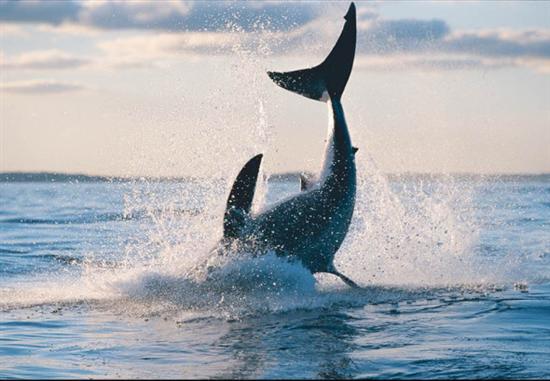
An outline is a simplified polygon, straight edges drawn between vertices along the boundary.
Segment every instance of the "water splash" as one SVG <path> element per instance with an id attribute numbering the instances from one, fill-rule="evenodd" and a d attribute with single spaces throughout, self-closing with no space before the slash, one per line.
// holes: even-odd
<path id="1" fill-rule="evenodd" d="M 474 256 L 473 247 L 477 241 L 477 229 L 472 201 L 472 190 L 468 185 L 458 184 L 449 176 L 429 181 L 423 179 L 405 178 L 394 179 L 393 183 L 378 172 L 370 176 L 359 178 L 357 206 L 350 234 L 338 259 L 342 267 L 368 284 L 441 285 L 485 281 L 484 277 L 474 270 L 476 265 Z M 359 267 L 356 258 L 362 258 Z"/>
<path id="2" fill-rule="evenodd" d="M 447 175 L 437 178 L 407 177 L 389 178 L 381 173 L 368 155 L 368 149 L 362 146 L 358 161 L 359 176 L 357 203 L 349 234 L 336 258 L 339 269 L 368 289 L 362 293 L 351 292 L 332 276 L 312 276 L 299 263 L 289 263 L 271 254 L 257 258 L 243 252 L 229 257 L 212 257 L 211 250 L 221 236 L 222 218 L 225 199 L 233 177 L 248 158 L 259 152 L 268 153 L 273 141 L 270 112 L 267 106 L 272 100 L 261 85 L 264 74 L 263 61 L 272 54 L 269 47 L 281 36 L 259 33 L 260 38 L 252 42 L 244 38 L 231 49 L 238 63 L 225 68 L 223 74 L 235 78 L 235 89 L 218 89 L 198 107 L 198 128 L 186 132 L 189 141 L 197 135 L 210 142 L 210 146 L 183 145 L 201 160 L 211 162 L 212 171 L 203 178 L 171 183 L 142 180 L 130 184 L 124 199 L 124 216 L 144 216 L 136 218 L 139 228 L 125 243 L 121 252 L 114 252 L 109 263 L 92 251 L 83 263 L 73 266 L 69 273 L 15 282 L 0 292 L 2 306 L 12 306 L 97 300 L 110 301 L 120 306 L 141 305 L 146 312 L 154 304 L 156 310 L 203 310 L 226 316 L 233 316 L 256 311 L 281 311 L 300 308 L 314 308 L 341 301 L 361 304 L 390 300 L 401 300 L 411 295 L 425 295 L 425 289 L 438 290 L 443 287 L 491 290 L 495 285 L 510 285 L 516 282 L 535 279 L 524 272 L 510 273 L 522 265 L 514 254 L 499 258 L 485 258 L 477 249 L 481 225 L 476 212 L 476 186 Z M 255 209 L 275 198 L 299 191 L 298 185 L 267 183 L 268 173 L 263 174 L 256 196 Z M 223 136 L 236 124 L 244 124 L 240 146 L 224 146 Z M 169 147 L 158 147 L 176 157 L 180 148 L 175 139 L 164 139 L 172 142 Z M 235 93 L 240 94 L 239 104 L 253 105 L 245 110 L 234 110 L 231 97 Z M 204 270 L 205 262 L 215 270 L 209 274 Z M 136 173 L 140 169 L 142 156 L 137 156 Z M 180 214 L 178 210 L 196 210 L 194 214 Z M 227 162 L 231 163 L 233 173 L 227 173 Z M 151 125 L 157 126 L 158 121 L 150 120 Z M 169 133 L 160 128 L 155 133 Z M 243 92 L 242 83 L 249 84 Z M 236 34 L 244 32 L 234 28 Z M 217 111 L 212 115 L 213 104 Z"/>

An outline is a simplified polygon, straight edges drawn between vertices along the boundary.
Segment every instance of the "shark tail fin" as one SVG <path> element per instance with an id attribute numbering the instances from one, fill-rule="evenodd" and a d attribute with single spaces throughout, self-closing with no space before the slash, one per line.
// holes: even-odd
<path id="1" fill-rule="evenodd" d="M 263 157 L 262 153 L 251 158 L 242 168 L 234 182 L 227 201 L 223 224 L 224 234 L 224 238 L 236 238 L 245 224 L 252 205 L 260 166 Z"/>
<path id="2" fill-rule="evenodd" d="M 268 72 L 269 77 L 278 85 L 283 88 L 312 99 L 326 102 L 329 98 L 339 99 L 343 92 L 350 76 L 354 60 L 356 44 L 356 13 L 355 6 L 352 2 L 347 13 L 344 17 L 346 21 L 342 31 L 335 45 L 325 60 L 319 65 L 312 68 L 288 72 Z"/>

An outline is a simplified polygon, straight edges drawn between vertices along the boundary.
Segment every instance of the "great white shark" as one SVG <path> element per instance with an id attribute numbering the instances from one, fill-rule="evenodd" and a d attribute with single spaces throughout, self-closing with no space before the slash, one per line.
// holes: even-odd
<path id="1" fill-rule="evenodd" d="M 278 86 L 311 99 L 327 103 L 329 110 L 329 130 L 322 170 L 317 180 L 312 181 L 305 177 L 301 178 L 301 193 L 281 201 L 258 213 L 251 212 L 259 170 L 263 155 L 259 154 L 248 161 L 240 171 L 233 185 L 228 198 L 223 223 L 223 237 L 219 250 L 235 249 L 260 253 L 271 251 L 282 257 L 299 261 L 313 273 L 325 272 L 337 275 L 349 286 L 358 287 L 356 283 L 335 269 L 333 260 L 347 233 L 352 219 L 356 196 L 356 181 L 355 148 L 352 144 L 341 100 L 342 95 L 351 73 L 354 60 L 356 43 L 356 10 L 352 2 L 345 16 L 345 24 L 335 45 L 321 65 L 306 69 L 288 72 L 268 72 L 269 76 Z"/>

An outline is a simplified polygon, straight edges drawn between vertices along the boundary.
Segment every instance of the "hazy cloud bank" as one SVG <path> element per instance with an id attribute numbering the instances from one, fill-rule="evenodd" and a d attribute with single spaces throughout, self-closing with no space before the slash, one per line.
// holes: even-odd
<path id="1" fill-rule="evenodd" d="M 327 42 L 335 40 L 343 22 L 342 17 L 334 17 L 334 13 L 343 14 L 348 4 L 259 2 L 114 1 L 49 1 L 45 2 L 0 0 L 0 20 L 10 23 L 30 23 L 52 25 L 63 33 L 89 27 L 97 32 L 103 30 L 136 29 L 138 35 L 97 42 L 97 46 L 102 58 L 79 57 L 58 51 L 32 52 L 15 57 L 4 57 L 1 64 L 4 69 L 65 69 L 89 66 L 100 67 L 144 67 L 153 65 L 159 60 L 233 53 L 235 46 L 266 55 L 318 55 L 328 49 Z M 459 69 L 493 69 L 505 67 L 526 67 L 542 72 L 550 72 L 550 29 L 519 30 L 480 30 L 466 31 L 454 30 L 443 20 L 398 19 L 388 20 L 380 18 L 376 6 L 358 2 L 358 67 L 389 70 L 396 69 L 446 70 Z"/>

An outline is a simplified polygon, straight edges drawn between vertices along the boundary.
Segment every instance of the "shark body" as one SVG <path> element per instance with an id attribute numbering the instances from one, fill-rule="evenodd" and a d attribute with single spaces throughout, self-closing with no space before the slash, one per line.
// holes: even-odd
<path id="1" fill-rule="evenodd" d="M 346 21 L 339 38 L 329 55 L 320 65 L 312 68 L 283 73 L 267 72 L 271 79 L 281 87 L 309 98 L 327 103 L 329 110 L 329 130 L 322 171 L 315 183 L 303 176 L 301 180 L 302 192 L 288 199 L 284 200 L 257 214 L 251 212 L 258 174 L 263 155 L 257 155 L 248 161 L 237 176 L 228 198 L 224 219 L 224 236 L 221 247 L 226 248 L 238 245 L 240 249 L 261 252 L 273 251 L 278 255 L 299 261 L 313 273 L 323 272 L 335 274 L 352 287 L 358 287 L 353 281 L 337 271 L 333 263 L 334 257 L 347 234 L 354 210 L 356 194 L 356 177 L 355 154 L 357 150 L 352 144 L 342 105 L 341 97 L 351 73 L 355 53 L 356 37 L 356 12 L 353 2 L 345 16 Z"/>

